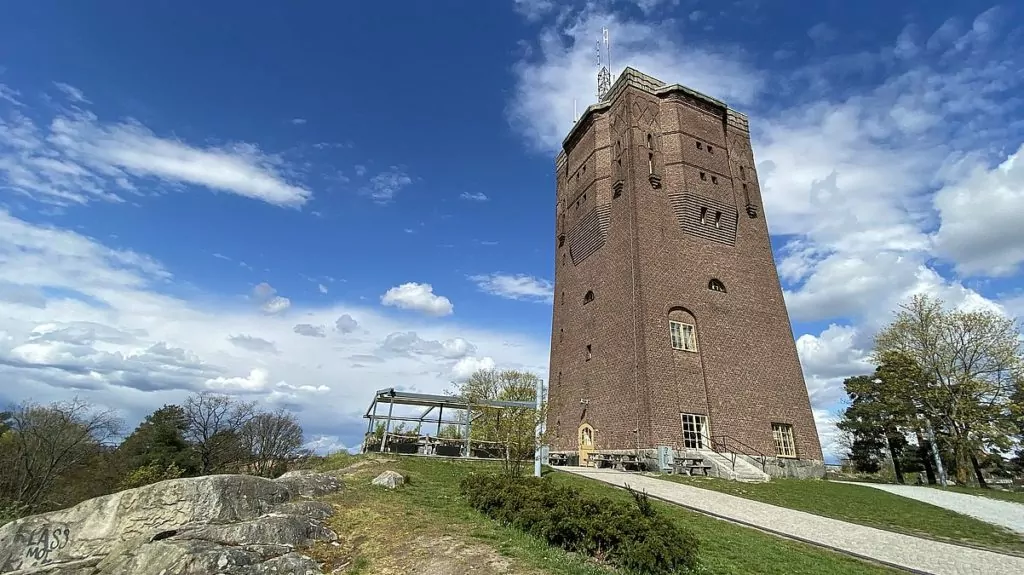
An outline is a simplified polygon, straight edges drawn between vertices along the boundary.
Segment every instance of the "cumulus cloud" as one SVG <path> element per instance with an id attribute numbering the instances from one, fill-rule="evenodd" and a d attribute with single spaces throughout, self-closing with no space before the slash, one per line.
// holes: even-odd
<path id="1" fill-rule="evenodd" d="M 357 445 L 366 424 L 360 417 L 370 399 L 366 381 L 396 381 L 408 389 L 440 394 L 450 385 L 455 365 L 465 357 L 490 357 L 499 366 L 530 370 L 546 378 L 548 343 L 512 333 L 452 324 L 418 323 L 416 316 L 396 320 L 372 308 L 340 303 L 321 306 L 296 306 L 292 313 L 310 326 L 331 325 L 349 337 L 309 337 L 295 332 L 296 321 L 288 316 L 264 314 L 236 298 L 205 294 L 191 302 L 163 292 L 182 293 L 171 272 L 158 261 L 136 252 L 114 249 L 76 232 L 30 223 L 0 210 L 0 284 L 38 295 L 38 300 L 0 298 L 0 381 L 7 382 L 3 396 L 12 402 L 27 398 L 43 402 L 64 399 L 74 394 L 102 406 L 116 408 L 131 424 L 165 403 L 180 403 L 191 391 L 212 390 L 238 394 L 271 406 L 284 406 L 297 413 L 308 435 L 338 436 L 340 444 Z M 256 339 L 271 343 L 279 353 L 265 353 Z M 272 287 L 258 289 L 262 297 L 276 297 Z M 412 331 L 415 338 L 391 336 Z"/>
<path id="2" fill-rule="evenodd" d="M 482 192 L 478 192 L 472 193 L 468 192 L 464 192 L 460 195 L 460 199 L 471 201 L 488 201 L 488 196 Z"/>
<path id="3" fill-rule="evenodd" d="M 335 327 L 337 331 L 343 334 L 354 332 L 359 326 L 358 322 L 349 314 L 344 314 L 335 321 Z"/>
<path id="4" fill-rule="evenodd" d="M 474 275 L 469 277 L 478 287 L 482 291 L 489 294 L 509 299 L 551 303 L 553 296 L 553 285 L 551 281 L 524 274 L 514 274 L 493 273 L 482 275 Z"/>
<path id="5" fill-rule="evenodd" d="M 452 367 L 451 371 L 453 379 L 457 381 L 463 381 L 467 379 L 479 370 L 489 370 L 494 369 L 496 365 L 493 359 L 489 357 L 484 357 L 480 358 L 474 357 L 466 357 L 457 361 Z"/>
<path id="6" fill-rule="evenodd" d="M 15 110 L 0 115 L 0 179 L 9 189 L 42 202 L 63 206 L 99 201 L 122 202 L 153 187 L 137 185 L 144 180 L 161 182 L 167 190 L 184 185 L 233 194 L 280 206 L 299 207 L 312 198 L 312 192 L 294 181 L 292 168 L 279 157 L 265 153 L 255 144 L 241 142 L 216 147 L 186 142 L 178 138 L 158 135 L 142 123 L 132 119 L 110 123 L 79 107 L 90 103 L 75 87 L 58 83 L 59 88 L 75 106 L 72 110 L 63 109 L 44 123 L 38 123 Z"/>
<path id="7" fill-rule="evenodd" d="M 265 353 L 278 354 L 279 352 L 276 346 L 273 342 L 261 338 L 248 335 L 232 335 L 227 338 L 232 344 L 240 348 L 260 353 Z"/>
<path id="8" fill-rule="evenodd" d="M 261 309 L 268 314 L 277 314 L 282 312 L 291 307 L 291 302 L 289 298 L 278 296 L 274 296 L 261 305 Z"/>
<path id="9" fill-rule="evenodd" d="M 409 282 L 389 289 L 380 299 L 381 303 L 386 306 L 391 306 L 420 312 L 432 316 L 445 316 L 453 313 L 453 306 L 448 298 L 434 294 L 432 284 Z"/>
<path id="10" fill-rule="evenodd" d="M 945 186 L 936 194 L 934 202 L 942 223 L 934 236 L 936 251 L 955 263 L 959 272 L 966 275 L 1010 276 L 1016 273 L 1024 259 L 1024 227 L 1021 223 L 1021 216 L 1024 212 L 1024 145 L 998 165 L 991 169 L 980 163 L 966 169 L 965 176 Z"/>
<path id="11" fill-rule="evenodd" d="M 326 331 L 324 326 L 316 326 L 309 324 L 296 324 L 293 329 L 294 333 L 309 337 L 317 337 L 321 338 L 326 337 Z"/>

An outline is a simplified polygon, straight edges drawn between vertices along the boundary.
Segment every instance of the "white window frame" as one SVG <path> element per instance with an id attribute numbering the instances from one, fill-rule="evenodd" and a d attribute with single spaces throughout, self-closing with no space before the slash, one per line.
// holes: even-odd
<path id="1" fill-rule="evenodd" d="M 783 423 L 771 423 L 772 433 L 777 457 L 788 458 L 795 458 L 797 457 L 793 427 L 791 424 Z"/>
<path id="2" fill-rule="evenodd" d="M 682 351 L 697 352 L 696 331 L 694 325 L 674 320 L 669 320 L 670 334 L 670 340 L 673 349 Z"/>
<path id="3" fill-rule="evenodd" d="M 683 437 L 683 446 L 687 449 L 710 449 L 710 431 L 708 417 L 704 415 L 698 414 L 681 413 L 681 421 Z M 689 440 L 690 445 L 686 444 Z"/>

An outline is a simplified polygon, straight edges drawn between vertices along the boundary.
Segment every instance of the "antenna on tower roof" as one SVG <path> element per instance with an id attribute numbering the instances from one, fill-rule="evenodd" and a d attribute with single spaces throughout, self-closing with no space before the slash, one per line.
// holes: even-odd
<path id="1" fill-rule="evenodd" d="M 611 75 L 609 70 L 611 66 L 609 32 L 608 28 L 602 28 L 602 40 L 598 41 L 597 46 L 597 62 L 599 70 L 597 78 L 598 86 L 597 95 L 599 100 L 603 99 L 610 89 L 611 85 Z M 602 42 L 604 46 L 605 58 L 608 66 L 602 66 Z"/>

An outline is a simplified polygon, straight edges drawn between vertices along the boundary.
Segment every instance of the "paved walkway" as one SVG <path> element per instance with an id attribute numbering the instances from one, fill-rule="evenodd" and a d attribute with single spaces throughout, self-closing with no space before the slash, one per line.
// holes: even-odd
<path id="1" fill-rule="evenodd" d="M 894 485 L 857 482 L 839 482 L 868 487 L 882 490 L 937 506 L 1024 534 L 1024 504 L 999 500 L 968 494 L 947 491 L 929 487 L 905 485 Z"/>
<path id="2" fill-rule="evenodd" d="M 621 487 L 627 485 L 651 496 L 702 512 L 779 534 L 913 571 L 937 575 L 988 575 L 1024 573 L 1024 558 L 1016 557 L 909 536 L 845 522 L 655 478 L 613 470 L 576 467 L 556 467 L 558 469 Z"/>

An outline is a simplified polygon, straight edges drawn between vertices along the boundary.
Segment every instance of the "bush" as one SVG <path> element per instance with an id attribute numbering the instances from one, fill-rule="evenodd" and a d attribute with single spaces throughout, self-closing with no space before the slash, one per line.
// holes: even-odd
<path id="1" fill-rule="evenodd" d="M 572 487 L 556 485 L 546 478 L 511 478 L 503 476 L 471 474 L 462 481 L 461 489 L 471 506 L 494 520 L 542 538 L 552 545 L 587 555 L 635 573 L 658 575 L 696 569 L 698 542 L 695 536 L 655 511 L 645 494 L 633 492 L 634 504 L 589 496 Z"/>

